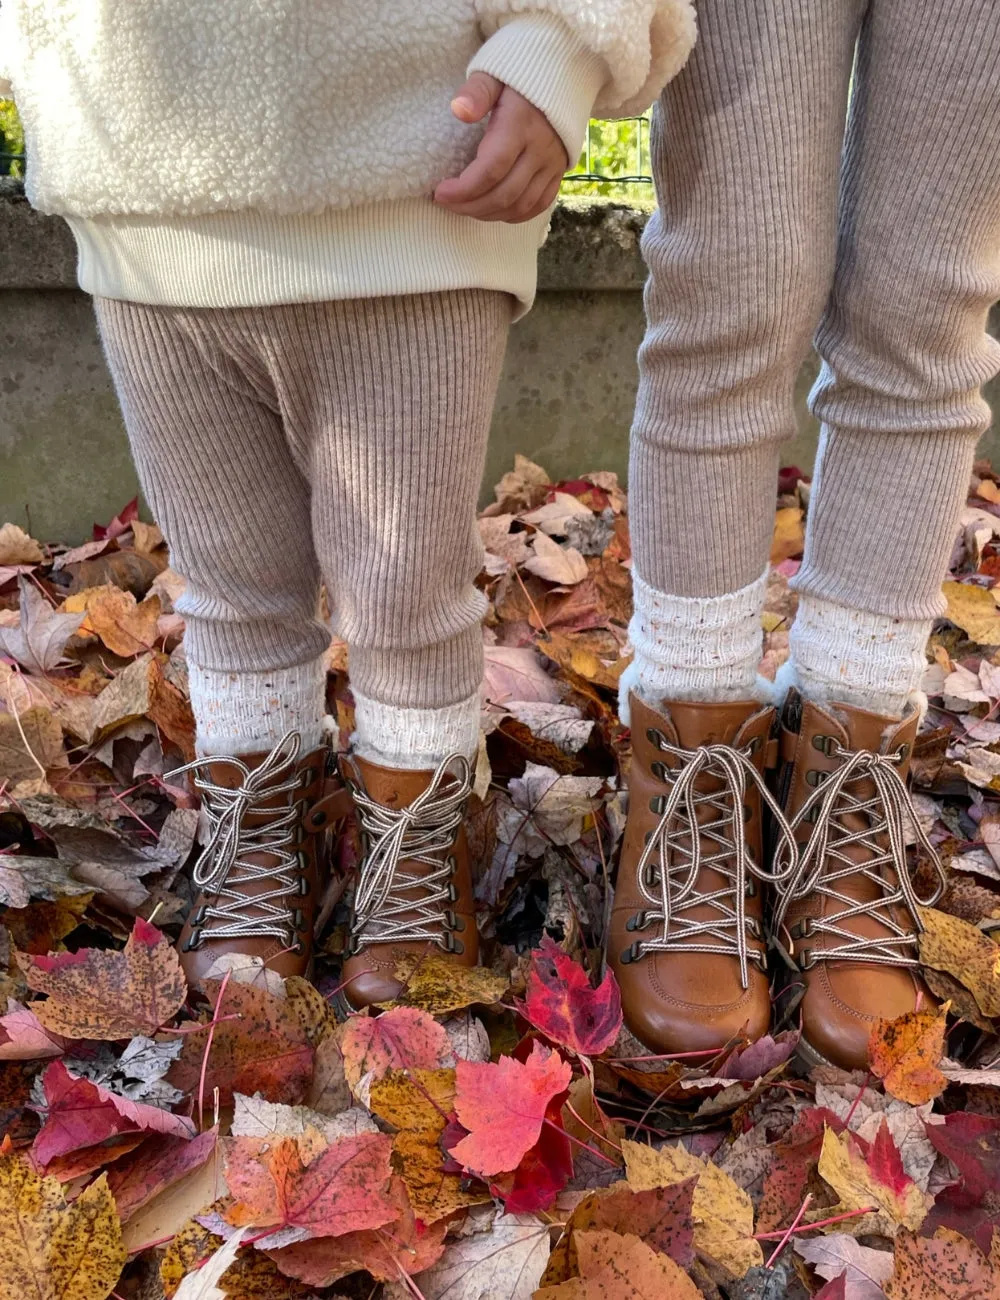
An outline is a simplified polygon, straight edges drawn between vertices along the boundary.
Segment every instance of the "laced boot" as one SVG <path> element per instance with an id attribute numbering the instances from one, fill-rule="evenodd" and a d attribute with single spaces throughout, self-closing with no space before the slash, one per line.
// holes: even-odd
<path id="1" fill-rule="evenodd" d="M 471 768 L 464 756 L 455 755 L 441 762 L 435 770 L 416 771 L 384 767 L 355 756 L 344 760 L 345 774 L 361 829 L 363 854 L 354 901 L 350 945 L 342 976 L 342 1000 L 348 1010 L 395 999 L 402 988 L 394 973 L 397 962 L 407 954 L 442 954 L 462 967 L 478 964 L 479 947 L 464 818 L 471 791 Z"/>
<path id="2" fill-rule="evenodd" d="M 786 814 L 799 845 L 799 862 L 783 884 L 773 919 L 773 940 L 792 970 L 786 1002 L 802 1014 L 801 1057 L 810 1065 L 827 1062 L 845 1069 L 866 1069 L 869 1034 L 877 1017 L 892 1018 L 913 1010 L 919 998 L 923 1007 L 936 1005 L 918 974 L 919 906 L 935 903 L 945 885 L 940 861 L 913 813 L 905 779 L 920 717 L 915 709 L 902 721 L 838 703 L 822 707 L 792 692 L 782 712 L 780 790 Z M 934 897 L 924 900 L 916 896 L 907 860 L 907 837 L 911 824 L 940 881 Z"/>
<path id="3" fill-rule="evenodd" d="M 329 751 L 324 747 L 300 758 L 300 736 L 291 732 L 269 753 L 231 757 L 212 756 L 199 759 L 171 774 L 193 773 L 209 828 L 208 842 L 195 866 L 192 879 L 200 891 L 179 939 L 179 956 L 190 985 L 196 986 L 220 956 L 235 954 L 258 957 L 281 976 L 306 975 L 310 969 L 314 923 L 321 893 L 321 838 L 350 811 L 347 794 L 329 767 Z"/>
<path id="4" fill-rule="evenodd" d="M 755 1040 L 769 1029 L 770 1011 L 761 889 L 772 877 L 762 866 L 762 810 L 769 807 L 794 859 L 794 844 L 764 779 L 765 764 L 777 751 L 770 741 L 775 711 L 754 701 L 727 703 L 666 703 L 656 710 L 633 695 L 631 703 L 633 758 L 629 787 L 629 807 L 609 935 L 609 962 L 620 984 L 626 1024 L 653 1053 L 718 1049 L 742 1033 Z"/>

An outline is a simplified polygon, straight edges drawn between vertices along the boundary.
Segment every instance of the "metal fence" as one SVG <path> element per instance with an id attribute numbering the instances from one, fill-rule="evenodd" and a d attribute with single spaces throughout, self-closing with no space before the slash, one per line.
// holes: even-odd
<path id="1" fill-rule="evenodd" d="M 564 193 L 589 193 L 612 194 L 623 187 L 652 185 L 649 149 L 649 117 L 636 117 L 612 122 L 592 121 L 588 129 L 586 144 L 580 159 L 564 180 Z M 23 153 L 6 152 L 0 147 L 0 176 L 23 175 L 26 158 Z M 606 136 L 614 135 L 613 145 L 608 148 Z M 0 145 L 6 142 L 0 132 Z"/>

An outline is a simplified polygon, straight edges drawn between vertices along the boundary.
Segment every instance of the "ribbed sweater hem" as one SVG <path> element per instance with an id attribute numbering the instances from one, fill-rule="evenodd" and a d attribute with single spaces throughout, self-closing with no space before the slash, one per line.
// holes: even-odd
<path id="1" fill-rule="evenodd" d="M 414 294 L 476 288 L 510 293 L 518 303 L 515 319 L 529 311 L 535 295 L 537 254 L 547 232 L 548 214 L 518 225 L 479 221 L 449 212 L 424 197 L 290 216 L 249 209 L 190 217 L 107 216 L 91 219 L 67 218 L 78 245 L 78 276 L 81 289 L 95 296 L 161 306 L 231 308 Z"/>

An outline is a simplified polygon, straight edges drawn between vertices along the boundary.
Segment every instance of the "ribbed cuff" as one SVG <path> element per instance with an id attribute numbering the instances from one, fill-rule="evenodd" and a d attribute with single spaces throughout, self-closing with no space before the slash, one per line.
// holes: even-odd
<path id="1" fill-rule="evenodd" d="M 654 589 L 633 571 L 634 614 L 629 626 L 629 638 L 635 653 L 633 662 L 622 676 L 620 704 L 627 708 L 627 691 L 633 690 L 652 703 L 673 700 L 705 701 L 758 698 L 757 670 L 762 648 L 760 617 L 766 595 L 767 573 L 740 590 L 715 597 L 680 597 Z"/>
<path id="2" fill-rule="evenodd" d="M 933 621 L 928 619 L 898 619 L 856 610 L 822 599 L 803 595 L 788 638 L 796 683 L 804 695 L 820 704 L 845 703 L 885 716 L 902 717 L 909 703 L 919 691 L 923 674 L 927 666 L 926 647 Z"/>
<path id="3" fill-rule="evenodd" d="M 605 60 L 590 50 L 584 43 L 560 18 L 550 14 L 536 13 L 512 17 L 485 42 L 468 66 L 468 74 L 477 71 L 487 73 L 519 93 L 541 111 L 563 140 L 571 166 L 576 164 L 595 101 L 610 74 Z"/>
<path id="4" fill-rule="evenodd" d="M 240 755 L 269 752 L 290 732 L 298 732 L 302 741 L 302 752 L 307 753 L 317 748 L 322 741 L 326 676 L 323 657 L 293 668 L 241 673 L 206 670 L 189 663 L 189 689 L 196 722 L 197 749 L 200 755 Z"/>
<path id="5" fill-rule="evenodd" d="M 360 695 L 354 691 L 356 730 L 352 739 L 352 747 L 363 759 L 386 767 L 419 770 L 435 767 L 444 759 L 456 754 L 472 759 L 478 752 L 481 702 L 479 693 L 452 705 L 441 708 L 409 708 L 387 705 Z"/>

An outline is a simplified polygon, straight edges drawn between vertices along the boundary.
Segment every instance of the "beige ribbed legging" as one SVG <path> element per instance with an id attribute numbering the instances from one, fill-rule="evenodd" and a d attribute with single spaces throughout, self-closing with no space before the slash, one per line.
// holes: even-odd
<path id="1" fill-rule="evenodd" d="M 1000 2 L 983 0 L 699 0 L 700 39 L 690 62 L 662 97 L 654 122 L 653 152 L 660 208 L 648 227 L 644 249 L 651 273 L 630 474 L 635 569 L 655 589 L 687 598 L 734 592 L 757 579 L 767 563 L 780 444 L 794 433 L 793 385 L 814 333 L 824 365 L 811 402 L 824 430 L 799 591 L 858 610 L 904 619 L 931 618 L 943 611 L 939 592 L 977 440 L 990 421 L 979 387 L 1000 370 L 1000 346 L 986 334 L 987 312 L 1000 295 Z M 858 52 L 846 140 L 844 134 L 856 40 Z"/>
<path id="2" fill-rule="evenodd" d="M 369 699 L 402 708 L 438 708 L 466 700 L 481 683 L 483 595 L 473 586 L 484 558 L 475 516 L 490 421 L 512 310 L 508 294 L 469 290 L 426 295 L 243 309 L 175 309 L 99 300 L 98 318 L 144 492 L 171 546 L 172 562 L 189 582 L 183 599 L 188 657 L 200 668 L 240 674 L 295 667 L 323 654 L 330 637 L 315 619 L 320 578 L 328 585 L 336 629 L 350 646 L 352 685 Z"/>

